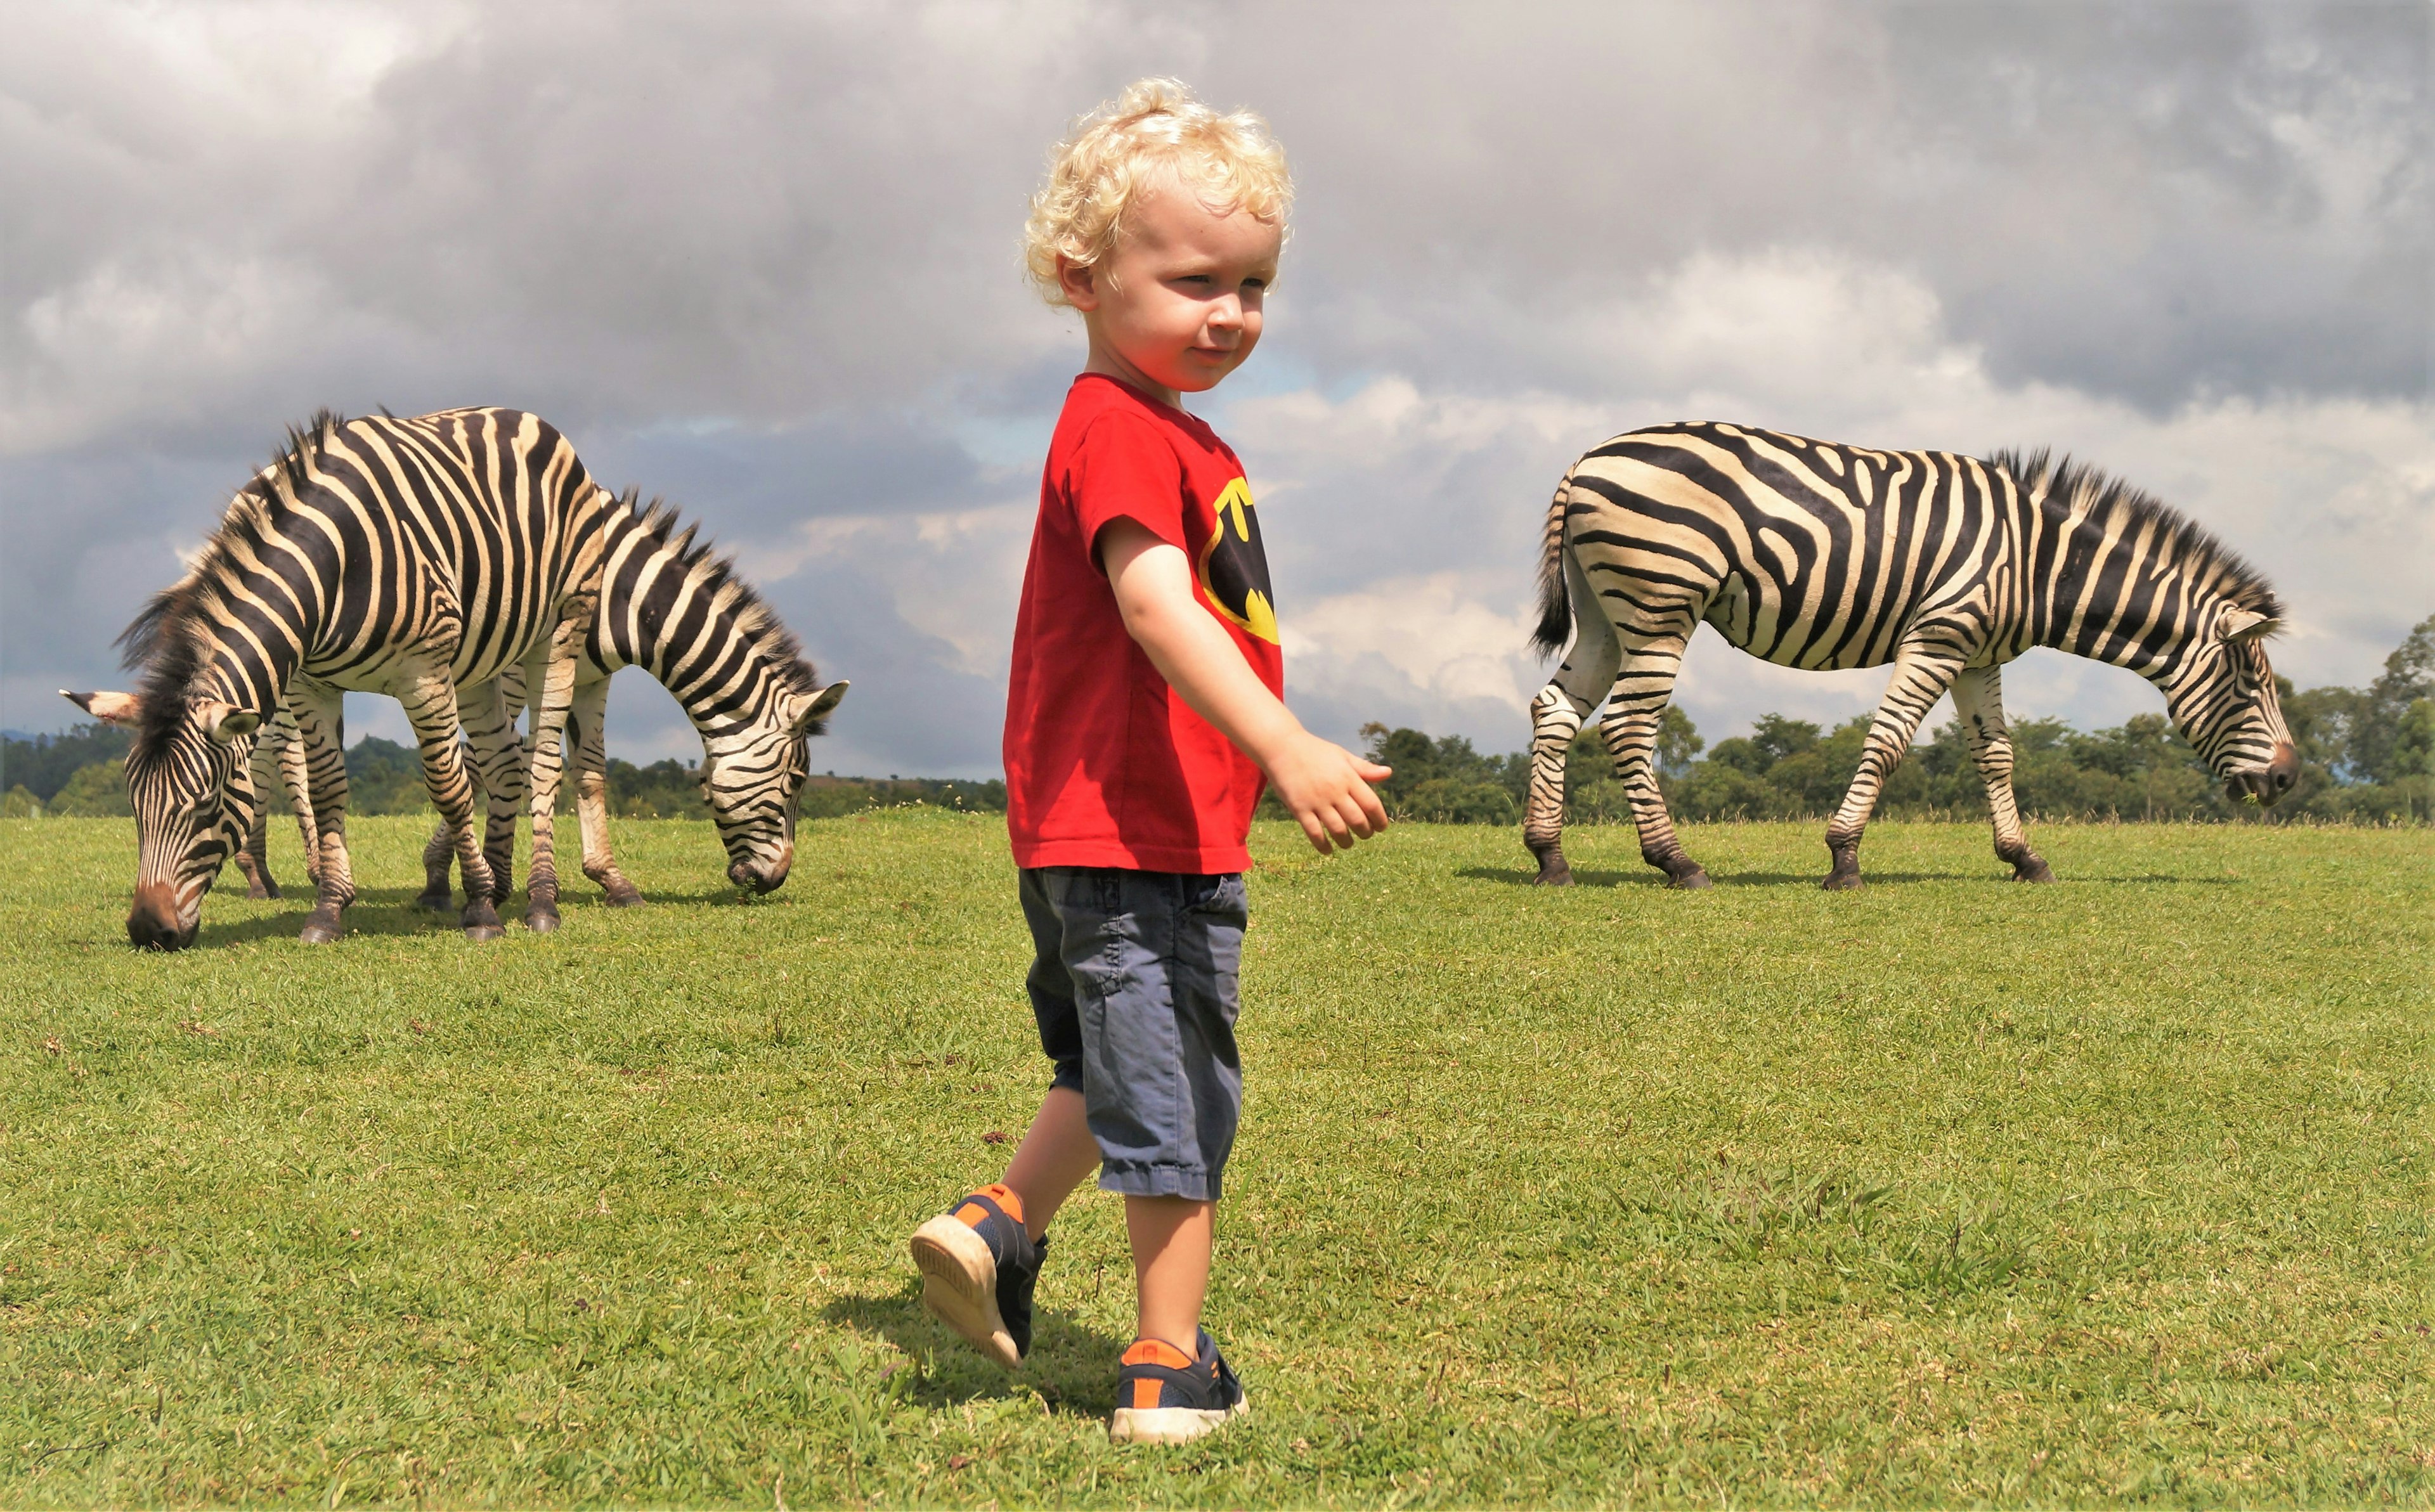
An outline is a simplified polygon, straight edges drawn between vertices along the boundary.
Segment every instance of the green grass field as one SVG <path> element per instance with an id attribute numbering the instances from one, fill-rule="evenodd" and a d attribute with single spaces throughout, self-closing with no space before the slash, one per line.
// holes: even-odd
<path id="1" fill-rule="evenodd" d="M 1118 1205 L 1094 1194 L 1062 1218 L 1033 1364 L 1005 1378 L 922 1314 L 902 1246 L 909 1228 L 998 1168 L 1045 1082 L 1019 983 L 1027 953 L 997 822 L 917 810 L 808 825 L 786 889 L 756 903 L 731 894 L 707 824 L 623 823 L 616 837 L 653 908 L 613 914 L 579 882 L 561 933 L 477 947 L 411 911 L 422 821 L 360 821 L 354 936 L 319 951 L 294 942 L 305 904 L 214 897 L 194 952 L 138 957 L 123 944 L 133 843 L 124 820 L 7 821 L 0 921 L 0 1503 L 1147 1503 L 1380 1505 L 1509 1502 L 2407 1503 L 2435 1502 L 2434 833 L 2049 825 L 2035 832 L 2062 884 L 2015 887 L 1976 827 L 1881 825 L 1865 845 L 1866 891 L 1826 896 L 1819 825 L 1708 826 L 1685 833 L 1720 885 L 1705 895 L 1659 890 L 1624 829 L 1573 831 L 1580 887 L 1535 891 L 1511 831 L 1415 826 L 1325 863 L 1280 826 L 1261 830 L 1243 1022 L 1249 1103 L 1224 1208 L 1210 1320 L 1253 1393 L 1249 1420 L 1191 1450 L 1113 1450 L 1102 1428 L 1131 1310 Z"/>

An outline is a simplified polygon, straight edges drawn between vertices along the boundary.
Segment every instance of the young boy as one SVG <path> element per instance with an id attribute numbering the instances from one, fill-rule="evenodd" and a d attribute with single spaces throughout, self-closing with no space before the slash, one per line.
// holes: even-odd
<path id="1" fill-rule="evenodd" d="M 1172 80 L 1147 79 L 1087 119 L 1059 152 L 1028 224 L 1028 266 L 1047 301 L 1080 312 L 1090 345 L 1052 438 L 1014 640 L 1004 754 L 1019 893 L 1037 954 L 1026 982 L 1055 1078 L 1005 1176 L 923 1226 L 910 1241 L 929 1310 L 1009 1369 L 1029 1347 L 1032 1294 L 1053 1214 L 1095 1167 L 1102 1188 L 1123 1194 L 1137 1285 L 1136 1340 L 1121 1356 L 1112 1436 L 1120 1441 L 1185 1442 L 1245 1410 L 1244 1388 L 1200 1324 L 1222 1174 L 1239 1119 L 1240 1072 L 1235 1037 L 1249 823 L 1265 778 L 1322 855 L 1388 825 L 1371 783 L 1390 774 L 1307 733 L 1281 701 L 1282 660 L 1258 524 L 1239 461 L 1207 425 L 1179 408 L 1182 393 L 1208 391 L 1248 358 L 1261 334 L 1263 291 L 1274 278 L 1291 191 L 1282 154 L 1254 115 L 1218 115 Z"/>

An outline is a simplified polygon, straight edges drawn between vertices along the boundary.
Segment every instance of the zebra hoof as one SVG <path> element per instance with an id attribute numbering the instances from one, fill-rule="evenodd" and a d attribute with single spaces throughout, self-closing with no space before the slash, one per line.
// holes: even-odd
<path id="1" fill-rule="evenodd" d="M 1831 874 L 1822 885 L 1824 891 L 1849 891 L 1861 889 L 1863 885 L 1862 878 L 1856 870 L 1847 872 L 1839 870 Z"/>
<path id="2" fill-rule="evenodd" d="M 2050 868 L 2042 859 L 2031 857 L 2027 861 L 2015 864 L 2013 881 L 2021 883 L 2054 883 L 2056 879 Z"/>
<path id="3" fill-rule="evenodd" d="M 1532 882 L 1532 885 L 1548 886 L 1567 886 L 1572 885 L 1573 877 L 1569 865 L 1557 844 L 1551 843 L 1543 849 L 1533 845 L 1525 847 L 1540 865 L 1540 870 Z"/>
<path id="4" fill-rule="evenodd" d="M 504 926 L 494 923 L 483 925 L 470 925 L 465 928 L 465 936 L 469 942 L 485 943 L 503 938 L 505 932 Z"/>
<path id="5" fill-rule="evenodd" d="M 622 883 L 606 890 L 606 902 L 610 906 L 622 908 L 645 906 L 646 901 L 640 890 L 630 884 Z"/>
<path id="6" fill-rule="evenodd" d="M 1714 884 L 1702 868 L 1695 868 L 1687 873 L 1670 878 L 1668 885 L 1673 888 L 1684 890 L 1712 889 Z"/>
<path id="7" fill-rule="evenodd" d="M 342 928 L 335 923 L 325 923 L 319 920 L 309 920 L 299 936 L 300 942 L 310 945 L 321 945 L 335 943 L 343 936 Z"/>
<path id="8" fill-rule="evenodd" d="M 561 919 L 559 911 L 554 904 L 537 903 L 529 906 L 525 920 L 527 929 L 535 933 L 553 933 L 560 927 Z"/>
<path id="9" fill-rule="evenodd" d="M 438 890 L 425 890 L 415 899 L 416 906 L 430 912 L 448 912 L 452 906 L 452 893 L 444 886 Z"/>

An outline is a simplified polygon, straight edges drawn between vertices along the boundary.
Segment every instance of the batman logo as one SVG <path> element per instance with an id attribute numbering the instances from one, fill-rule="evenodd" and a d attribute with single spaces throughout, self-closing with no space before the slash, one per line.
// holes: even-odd
<path id="1" fill-rule="evenodd" d="M 1199 558 L 1199 581 L 1206 596 L 1223 617 L 1255 638 L 1273 644 L 1279 643 L 1269 578 L 1258 520 L 1247 483 L 1238 476 L 1221 492 L 1215 505 L 1216 524 Z"/>

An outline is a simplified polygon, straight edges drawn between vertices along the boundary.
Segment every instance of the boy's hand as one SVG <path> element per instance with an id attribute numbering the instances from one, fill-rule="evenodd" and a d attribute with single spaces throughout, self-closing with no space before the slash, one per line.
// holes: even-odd
<path id="1" fill-rule="evenodd" d="M 1390 821 L 1371 784 L 1390 779 L 1392 769 L 1371 763 L 1330 742 L 1299 730 L 1269 754 L 1263 765 L 1279 799 L 1322 855 L 1385 831 Z"/>

